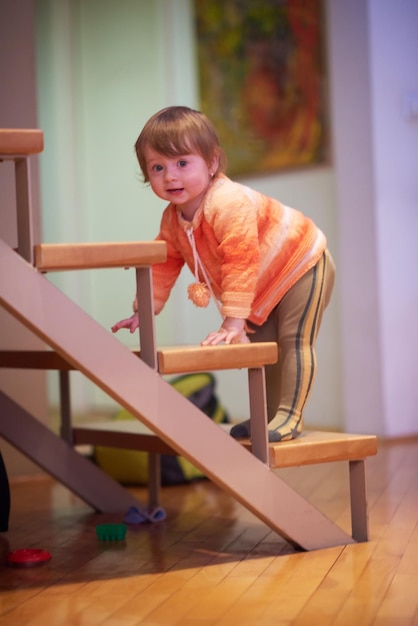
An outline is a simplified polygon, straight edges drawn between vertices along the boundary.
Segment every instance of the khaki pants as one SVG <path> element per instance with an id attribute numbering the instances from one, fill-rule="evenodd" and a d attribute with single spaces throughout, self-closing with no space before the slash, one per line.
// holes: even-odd
<path id="1" fill-rule="evenodd" d="M 284 439 L 293 437 L 303 429 L 303 411 L 312 389 L 316 371 L 315 343 L 324 311 L 330 300 L 335 280 L 335 266 L 330 253 L 326 250 L 317 264 L 298 281 L 275 307 L 264 324 L 259 326 L 249 323 L 249 328 L 255 332 L 249 334 L 250 342 L 277 341 L 279 348 L 279 359 L 276 364 L 266 366 L 266 385 L 268 418 L 269 422 L 276 417 L 274 427 L 279 427 Z"/>

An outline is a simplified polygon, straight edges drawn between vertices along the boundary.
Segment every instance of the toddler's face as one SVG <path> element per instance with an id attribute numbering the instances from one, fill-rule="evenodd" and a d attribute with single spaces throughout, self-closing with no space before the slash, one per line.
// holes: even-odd
<path id="1" fill-rule="evenodd" d="M 147 167 L 147 172 L 152 189 L 157 196 L 174 204 L 179 207 L 186 218 L 191 219 L 199 206 L 210 184 L 212 176 L 216 168 L 216 164 L 208 165 L 201 155 L 194 153 L 171 157 L 165 156 L 155 151 L 150 146 L 144 150 Z"/>

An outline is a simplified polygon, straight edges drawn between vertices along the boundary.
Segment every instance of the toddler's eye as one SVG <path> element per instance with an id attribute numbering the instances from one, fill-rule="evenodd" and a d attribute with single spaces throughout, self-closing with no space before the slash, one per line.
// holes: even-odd
<path id="1" fill-rule="evenodd" d="M 158 172 L 162 171 L 163 167 L 160 165 L 154 165 L 152 168 L 153 171 Z"/>
<path id="2" fill-rule="evenodd" d="M 179 167 L 183 168 L 184 167 L 187 165 L 187 161 L 183 159 L 180 159 L 178 163 Z"/>

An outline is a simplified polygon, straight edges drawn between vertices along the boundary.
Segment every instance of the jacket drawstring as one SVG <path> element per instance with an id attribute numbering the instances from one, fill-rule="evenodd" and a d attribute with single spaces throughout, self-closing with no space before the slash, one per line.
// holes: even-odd
<path id="1" fill-rule="evenodd" d="M 192 250 L 194 263 L 194 274 L 197 282 L 188 286 L 188 297 L 196 306 L 203 307 L 208 307 L 211 295 L 220 313 L 222 315 L 220 304 L 214 294 L 211 284 L 204 266 L 199 256 L 196 246 L 194 235 L 193 228 L 189 228 L 185 231 Z M 201 282 L 199 279 L 199 269 L 205 281 L 206 282 Z"/>

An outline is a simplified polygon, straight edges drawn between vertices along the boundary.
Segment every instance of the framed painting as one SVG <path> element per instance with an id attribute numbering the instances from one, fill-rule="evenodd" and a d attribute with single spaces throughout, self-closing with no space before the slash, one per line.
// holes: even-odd
<path id="1" fill-rule="evenodd" d="M 328 161 L 329 134 L 327 108 L 327 83 L 325 57 L 325 34 L 322 0 L 194 0 L 200 108 L 214 124 L 228 158 L 228 174 L 236 177 L 324 163 Z"/>

